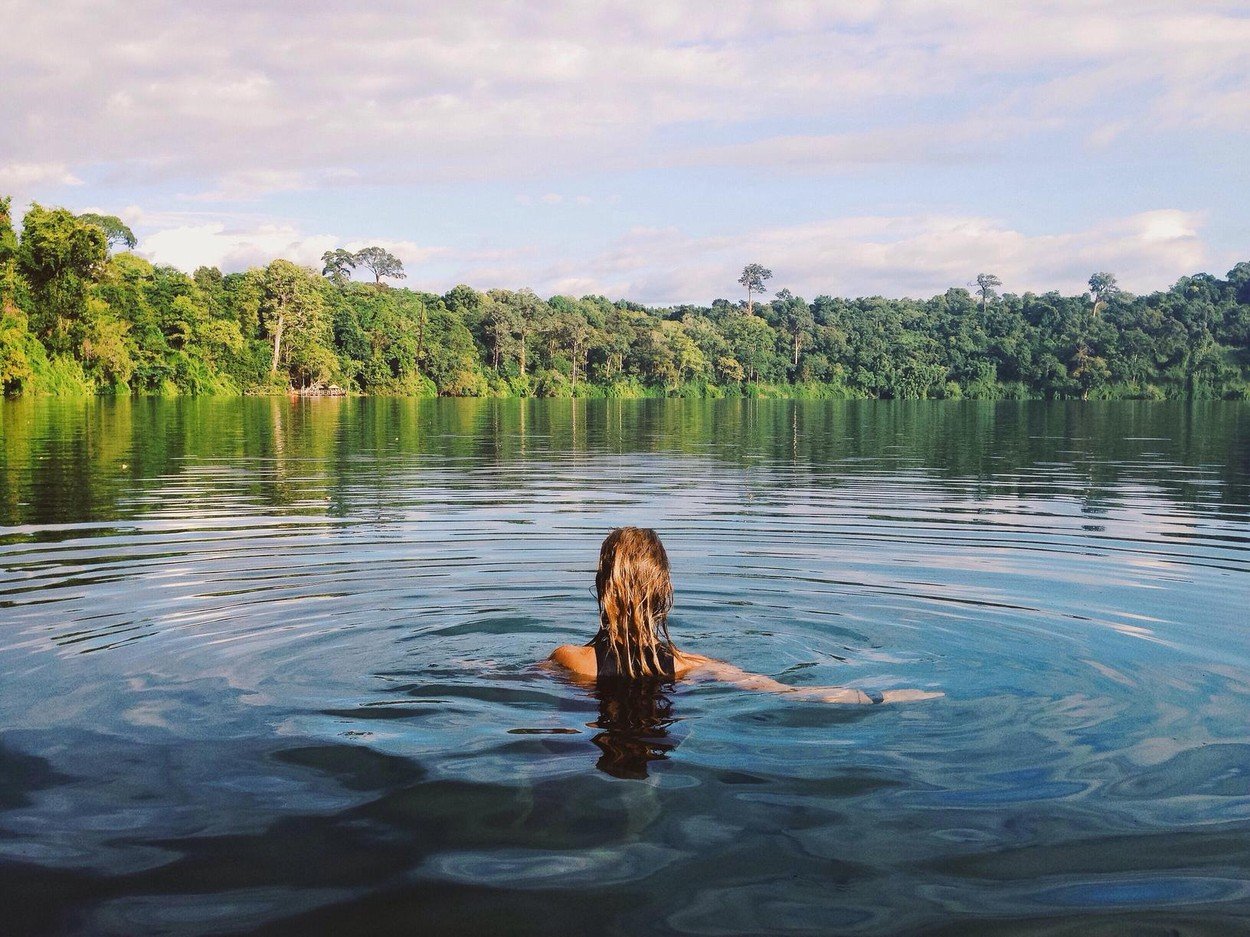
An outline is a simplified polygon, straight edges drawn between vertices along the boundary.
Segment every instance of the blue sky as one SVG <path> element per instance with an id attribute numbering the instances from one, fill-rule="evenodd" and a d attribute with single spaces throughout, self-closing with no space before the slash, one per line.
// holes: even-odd
<path id="1" fill-rule="evenodd" d="M 990 4 L 934 2 L 690 2 L 376 3 L 345 18 L 341 4 L 0 2 L 7 29 L 0 68 L 0 193 L 13 194 L 19 214 L 30 201 L 121 214 L 140 236 L 139 251 L 156 262 L 237 270 L 281 256 L 314 266 L 326 248 L 382 243 L 404 260 L 411 286 L 440 292 L 457 283 L 674 303 L 737 296 L 736 275 L 748 261 L 773 268 L 773 285 L 804 294 L 927 296 L 993 271 L 1010 291 L 1081 288 L 1093 270 L 1110 270 L 1133 292 L 1165 287 L 1187 272 L 1223 273 L 1250 254 L 1245 194 L 1250 186 L 1250 12 L 1244 3 L 1040 0 Z"/>

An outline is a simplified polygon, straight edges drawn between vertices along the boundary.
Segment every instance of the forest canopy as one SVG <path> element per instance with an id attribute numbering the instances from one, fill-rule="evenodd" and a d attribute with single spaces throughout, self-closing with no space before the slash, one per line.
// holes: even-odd
<path id="1" fill-rule="evenodd" d="M 597 296 L 541 298 L 530 290 L 454 288 L 442 295 L 385 284 L 405 276 L 402 261 L 380 247 L 326 251 L 321 272 L 282 259 L 236 274 L 202 266 L 191 274 L 149 262 L 129 250 L 138 244 L 124 220 L 32 204 L 15 231 L 9 198 L 0 198 L 0 384 L 5 394 L 214 394 L 275 393 L 334 386 L 365 394 L 473 396 L 785 396 L 839 398 L 1245 398 L 1250 392 L 1250 263 L 1239 263 L 1223 279 L 1203 272 L 1181 278 L 1169 290 L 1138 296 L 1120 289 L 1112 272 L 1093 272 L 1082 295 L 1001 292 L 997 274 L 969 272 L 969 287 L 954 287 L 927 300 L 817 296 L 810 302 L 782 287 L 768 300 L 763 285 L 773 272 L 755 262 L 725 278 L 745 288 L 742 298 L 660 308 Z"/>

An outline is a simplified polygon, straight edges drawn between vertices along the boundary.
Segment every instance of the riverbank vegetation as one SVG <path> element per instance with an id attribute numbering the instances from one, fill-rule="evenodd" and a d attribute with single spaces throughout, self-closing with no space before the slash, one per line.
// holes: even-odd
<path id="1" fill-rule="evenodd" d="M 461 284 L 443 295 L 385 285 L 404 276 L 402 262 L 381 247 L 327 251 L 321 272 L 282 259 L 238 274 L 201 266 L 193 274 L 151 263 L 131 251 L 137 240 L 121 218 L 31 206 L 15 231 L 8 199 L 0 199 L 0 384 L 5 394 L 223 394 L 300 392 L 335 386 L 367 394 L 418 396 L 928 398 L 1246 398 L 1250 391 L 1250 263 L 1240 263 L 1222 279 L 1206 273 L 1183 277 L 1168 290 L 1137 297 L 1120 290 L 1111 273 L 1095 272 L 1084 295 L 1001 293 L 997 275 L 977 274 L 971 289 L 956 286 L 928 300 L 817 296 L 811 303 L 781 288 L 771 300 L 760 295 L 772 272 L 753 262 L 742 271 L 743 299 L 660 308 L 598 296 L 541 298 L 528 289 L 479 291 Z M 351 279 L 360 268 L 373 282 Z"/>

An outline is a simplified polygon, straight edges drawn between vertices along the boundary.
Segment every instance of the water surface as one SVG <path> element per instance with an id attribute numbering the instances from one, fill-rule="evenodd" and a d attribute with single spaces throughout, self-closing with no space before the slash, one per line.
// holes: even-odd
<path id="1" fill-rule="evenodd" d="M 361 933 L 937 934 L 1242 933 L 1250 928 L 1250 406 L 1177 404 L 406 401 L 399 400 L 5 402 L 0 418 L 0 907 L 17 933 Z M 673 560 L 677 602 L 670 624 L 678 644 L 793 683 L 942 689 L 944 699 L 906 706 L 834 707 L 708 684 L 604 698 L 533 665 L 557 643 L 587 640 L 594 629 L 593 562 L 605 531 L 626 522 L 659 528 Z"/>

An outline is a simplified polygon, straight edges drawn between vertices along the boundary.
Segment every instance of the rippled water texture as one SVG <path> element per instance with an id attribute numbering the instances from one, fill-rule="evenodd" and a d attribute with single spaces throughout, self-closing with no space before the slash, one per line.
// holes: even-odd
<path id="1" fill-rule="evenodd" d="M 1226 934 L 1250 931 L 1250 415 L 1247 405 L 885 403 L 372 401 L 319 400 L 11 402 L 0 407 L 0 929 L 9 934 L 383 933 Z M 557 643 L 587 640 L 594 628 L 591 567 L 604 532 L 625 522 L 658 527 L 673 558 L 678 601 L 670 625 L 679 644 L 797 684 L 941 688 L 946 698 L 912 705 L 841 708 L 703 683 L 603 699 L 534 665 Z"/>

